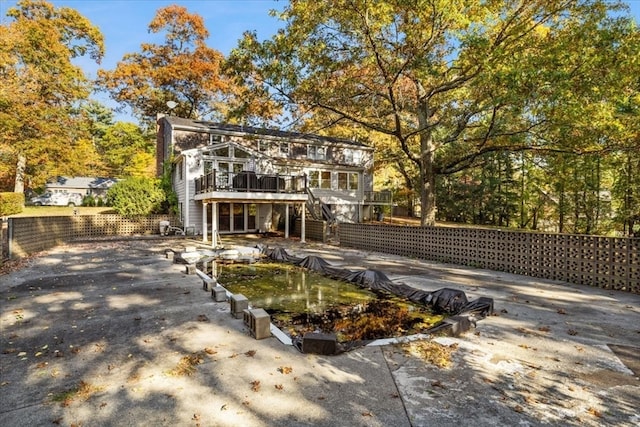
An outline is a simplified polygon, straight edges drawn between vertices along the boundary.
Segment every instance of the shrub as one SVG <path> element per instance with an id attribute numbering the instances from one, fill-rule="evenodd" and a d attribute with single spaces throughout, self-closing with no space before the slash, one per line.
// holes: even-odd
<path id="1" fill-rule="evenodd" d="M 165 200 L 165 193 L 160 187 L 159 180 L 142 177 L 132 177 L 119 182 L 115 184 L 108 190 L 107 197 L 107 204 L 113 207 L 116 212 L 124 216 L 145 215 L 162 212 L 162 204 Z"/>
<path id="2" fill-rule="evenodd" d="M 25 200 L 23 193 L 5 192 L 0 192 L 0 216 L 5 216 L 19 213 L 23 211 Z"/>
<path id="3" fill-rule="evenodd" d="M 178 207 L 178 199 L 177 195 L 173 189 L 172 185 L 171 176 L 171 162 L 165 162 L 163 166 L 163 174 L 161 178 L 160 185 L 165 194 L 165 201 L 163 202 L 162 211 L 173 215 L 177 216 L 179 212 Z"/>
<path id="4" fill-rule="evenodd" d="M 91 195 L 86 195 L 83 199 L 82 204 L 83 206 L 92 207 L 96 205 L 95 200 L 93 196 Z"/>

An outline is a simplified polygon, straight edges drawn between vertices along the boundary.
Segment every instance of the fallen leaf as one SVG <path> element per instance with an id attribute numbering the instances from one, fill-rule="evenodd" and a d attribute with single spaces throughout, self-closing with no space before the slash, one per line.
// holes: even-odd
<path id="1" fill-rule="evenodd" d="M 283 374 L 289 374 L 292 372 L 293 368 L 285 366 L 282 366 L 278 368 L 278 372 L 279 372 Z"/>
<path id="2" fill-rule="evenodd" d="M 252 387 L 252 391 L 256 392 L 259 391 L 260 387 L 260 382 L 259 380 L 255 380 L 251 382 Z"/>
<path id="3" fill-rule="evenodd" d="M 222 411 L 227 410 L 227 404 L 223 404 L 220 409 Z"/>
<path id="4" fill-rule="evenodd" d="M 199 314 L 197 320 L 201 322 L 205 322 L 210 320 L 209 319 L 206 315 L 202 314 L 200 316 Z"/>
<path id="5" fill-rule="evenodd" d="M 567 332 L 569 335 L 574 336 L 578 334 L 578 332 L 577 331 L 573 329 L 569 329 Z"/>
<path id="6" fill-rule="evenodd" d="M 567 314 L 565 310 L 563 309 L 558 309 L 557 312 L 558 314 L 565 315 Z"/>
<path id="7" fill-rule="evenodd" d="M 598 410 L 592 407 L 589 407 L 587 411 L 592 415 L 596 417 L 600 418 L 602 417 L 602 413 Z"/>
<path id="8" fill-rule="evenodd" d="M 283 390 L 284 388 L 282 384 L 276 384 L 275 387 L 278 390 Z"/>
<path id="9" fill-rule="evenodd" d="M 208 347 L 203 350 L 208 354 L 213 355 L 213 354 L 217 354 L 217 351 L 211 348 Z"/>
<path id="10" fill-rule="evenodd" d="M 251 357 L 255 356 L 256 352 L 256 350 L 252 350 L 248 351 L 244 353 L 247 357 Z"/>

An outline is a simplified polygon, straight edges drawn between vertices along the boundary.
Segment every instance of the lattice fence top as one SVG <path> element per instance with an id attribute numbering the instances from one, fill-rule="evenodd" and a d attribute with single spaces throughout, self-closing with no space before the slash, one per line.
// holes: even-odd
<path id="1" fill-rule="evenodd" d="M 352 224 L 340 224 L 340 245 L 375 251 L 508 272 L 542 278 L 640 293 L 640 239 L 540 233 L 530 233 L 517 231 L 442 227 L 412 227 L 388 225 Z"/>

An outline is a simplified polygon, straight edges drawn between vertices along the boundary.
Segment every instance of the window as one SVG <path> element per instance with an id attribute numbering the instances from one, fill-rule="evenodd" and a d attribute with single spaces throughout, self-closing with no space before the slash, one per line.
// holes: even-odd
<path id="1" fill-rule="evenodd" d="M 259 140 L 258 143 L 258 150 L 261 152 L 268 152 L 270 147 L 270 143 L 269 141 Z"/>
<path id="2" fill-rule="evenodd" d="M 311 171 L 309 174 L 309 187 L 312 188 L 331 189 L 331 171 Z"/>
<path id="3" fill-rule="evenodd" d="M 359 150 L 345 149 L 344 152 L 344 157 L 345 163 L 350 164 L 360 164 L 362 160 L 362 152 Z"/>
<path id="4" fill-rule="evenodd" d="M 249 158 L 251 157 L 249 153 L 248 152 L 237 147 L 235 147 L 234 152 L 234 156 L 232 157 L 239 158 Z"/>
<path id="5" fill-rule="evenodd" d="M 213 156 L 222 157 L 229 157 L 230 155 L 230 151 L 228 145 L 227 147 L 223 147 L 213 150 L 212 153 Z"/>
<path id="6" fill-rule="evenodd" d="M 326 149 L 327 148 L 314 145 L 308 145 L 307 150 L 307 156 L 309 159 L 316 160 L 326 160 Z"/>
<path id="7" fill-rule="evenodd" d="M 354 173 L 338 172 L 338 189 L 343 190 L 358 190 L 359 177 L 358 173 Z"/>
<path id="8" fill-rule="evenodd" d="M 181 161 L 179 161 L 176 167 L 177 167 L 178 171 L 178 177 L 181 182 L 183 179 L 183 162 Z"/>
<path id="9" fill-rule="evenodd" d="M 281 142 L 279 146 L 280 150 L 280 154 L 289 156 L 289 143 L 287 142 Z"/>

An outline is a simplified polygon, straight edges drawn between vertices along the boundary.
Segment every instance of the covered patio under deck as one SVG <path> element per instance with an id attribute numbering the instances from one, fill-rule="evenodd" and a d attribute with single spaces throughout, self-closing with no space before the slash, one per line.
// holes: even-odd
<path id="1" fill-rule="evenodd" d="M 217 247 L 219 243 L 219 236 L 221 232 L 270 232 L 274 205 L 284 205 L 284 212 L 285 238 L 289 238 L 291 227 L 290 220 L 291 206 L 296 207 L 300 214 L 301 222 L 300 236 L 301 242 L 305 242 L 305 207 L 308 197 L 306 189 L 306 176 L 265 175 L 254 178 L 253 173 L 247 177 L 247 173 L 221 176 L 215 172 L 196 179 L 196 193 L 193 199 L 202 203 L 202 218 L 203 242 L 209 242 L 209 234 L 212 247 Z M 255 181 L 259 185 L 251 185 Z M 267 185 L 260 185 L 263 181 Z"/>

